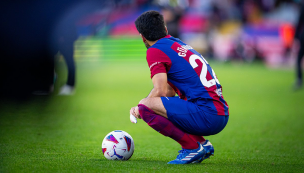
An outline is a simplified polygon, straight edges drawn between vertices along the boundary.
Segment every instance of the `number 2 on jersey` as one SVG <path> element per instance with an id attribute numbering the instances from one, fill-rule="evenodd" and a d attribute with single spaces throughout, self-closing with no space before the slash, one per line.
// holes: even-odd
<path id="1" fill-rule="evenodd" d="M 206 79 L 208 68 L 207 66 L 208 62 L 201 56 L 200 58 L 198 55 L 194 54 L 189 57 L 189 62 L 193 69 L 197 68 L 201 68 L 201 72 L 199 76 L 200 78 L 201 83 L 206 87 L 208 87 L 208 88 L 213 86 L 217 84 L 216 83 L 220 84 L 212 68 L 212 74 L 214 78 L 214 79 L 207 80 L 207 77 Z M 202 66 L 199 66 L 196 62 L 196 60 L 199 60 L 202 64 Z"/>

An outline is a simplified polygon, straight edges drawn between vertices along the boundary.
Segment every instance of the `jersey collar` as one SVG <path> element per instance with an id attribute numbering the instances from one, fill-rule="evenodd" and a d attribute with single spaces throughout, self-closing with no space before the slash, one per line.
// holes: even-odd
<path id="1" fill-rule="evenodd" d="M 170 38 L 172 36 L 168 34 L 167 36 L 163 37 L 164 38 Z M 162 39 L 162 38 L 161 37 L 161 39 Z"/>

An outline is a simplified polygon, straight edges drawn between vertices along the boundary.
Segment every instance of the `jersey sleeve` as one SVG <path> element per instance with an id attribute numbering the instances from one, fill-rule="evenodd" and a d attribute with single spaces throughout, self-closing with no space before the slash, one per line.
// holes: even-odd
<path id="1" fill-rule="evenodd" d="M 170 59 L 165 53 L 160 50 L 156 48 L 149 48 L 147 51 L 147 57 L 146 57 L 148 65 L 150 69 L 151 75 L 151 79 L 155 74 L 160 73 L 168 73 L 169 69 L 170 71 L 171 64 L 172 64 Z"/>

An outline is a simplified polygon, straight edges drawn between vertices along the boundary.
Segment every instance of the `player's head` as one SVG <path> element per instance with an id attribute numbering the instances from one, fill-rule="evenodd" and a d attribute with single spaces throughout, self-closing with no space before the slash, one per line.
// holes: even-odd
<path id="1" fill-rule="evenodd" d="M 168 35 L 163 16 L 160 13 L 156 11 L 147 11 L 142 14 L 136 19 L 135 24 L 138 31 L 144 38 L 150 41 L 155 41 Z"/>

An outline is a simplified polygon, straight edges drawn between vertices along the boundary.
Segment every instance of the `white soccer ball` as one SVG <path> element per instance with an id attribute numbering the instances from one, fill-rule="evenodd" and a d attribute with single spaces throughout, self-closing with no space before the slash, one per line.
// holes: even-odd
<path id="1" fill-rule="evenodd" d="M 103 155 L 109 160 L 128 160 L 133 155 L 134 149 L 134 142 L 131 136 L 126 132 L 119 130 L 115 130 L 106 135 L 102 143 L 102 147 Z"/>

